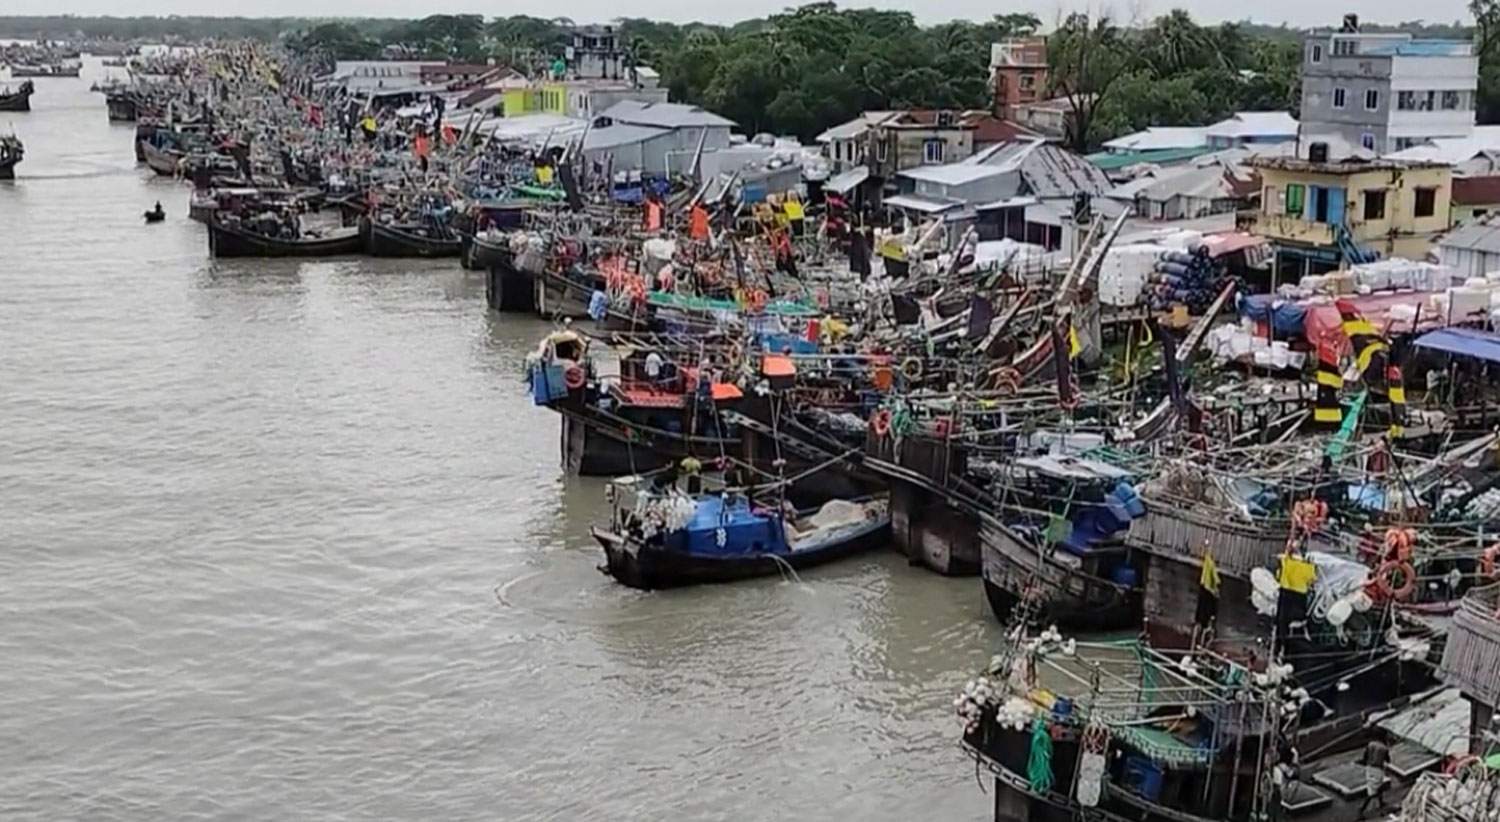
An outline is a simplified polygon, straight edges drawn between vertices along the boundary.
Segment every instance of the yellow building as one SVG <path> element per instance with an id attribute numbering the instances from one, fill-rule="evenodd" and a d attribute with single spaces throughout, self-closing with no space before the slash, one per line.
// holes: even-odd
<path id="1" fill-rule="evenodd" d="M 560 83 L 539 83 L 525 88 L 505 90 L 502 95 L 502 101 L 504 116 L 509 117 L 536 114 L 550 114 L 565 115 L 569 113 L 568 100 L 568 87 Z"/>
<path id="2" fill-rule="evenodd" d="M 1270 238 L 1278 247 L 1278 264 L 1285 277 L 1320 272 L 1380 257 L 1424 258 L 1451 223 L 1452 173 L 1448 164 L 1368 158 L 1329 159 L 1325 144 L 1315 143 L 1299 157 L 1264 156 L 1247 161 L 1262 177 L 1261 208 L 1250 220 L 1252 232 Z"/>

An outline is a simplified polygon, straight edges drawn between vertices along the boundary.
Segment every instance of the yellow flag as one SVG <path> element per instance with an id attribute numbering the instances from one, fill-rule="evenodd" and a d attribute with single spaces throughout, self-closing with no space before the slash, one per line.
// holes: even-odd
<path id="1" fill-rule="evenodd" d="M 1081 351 L 1082 348 L 1076 328 L 1070 324 L 1068 339 L 1069 349 L 1069 359 L 1076 358 Z"/>

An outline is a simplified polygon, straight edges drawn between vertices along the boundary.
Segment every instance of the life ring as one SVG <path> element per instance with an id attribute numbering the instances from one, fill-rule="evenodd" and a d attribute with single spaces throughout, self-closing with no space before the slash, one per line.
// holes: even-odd
<path id="1" fill-rule="evenodd" d="M 1500 542 L 1485 549 L 1480 558 L 1479 565 L 1481 574 L 1484 579 L 1493 580 L 1497 578 L 1496 570 L 1497 556 L 1500 556 Z"/>
<path id="2" fill-rule="evenodd" d="M 1292 522 L 1297 529 L 1309 533 L 1320 529 L 1327 521 L 1327 503 L 1317 499 L 1308 499 L 1296 502 L 1292 509 Z"/>
<path id="3" fill-rule="evenodd" d="M 584 386 L 586 379 L 586 375 L 583 368 L 575 363 L 570 363 L 565 366 L 563 378 L 565 386 L 571 389 L 578 389 Z"/>
<path id="4" fill-rule="evenodd" d="M 1391 528 L 1387 531 L 1384 541 L 1385 550 L 1383 555 L 1384 559 L 1393 559 L 1404 562 L 1410 560 L 1415 539 L 1415 532 L 1410 529 Z"/>
<path id="5" fill-rule="evenodd" d="M 1404 561 L 1388 560 L 1376 570 L 1374 581 L 1378 592 L 1389 599 L 1398 600 L 1405 600 L 1414 590 L 1417 582 L 1415 572 L 1411 563 Z M 1401 576 L 1401 584 L 1399 588 L 1394 587 L 1392 579 L 1398 572 Z"/>
<path id="6" fill-rule="evenodd" d="M 1021 374 L 1017 369 L 1008 366 L 997 370 L 995 377 L 995 389 L 1011 395 L 1019 393 L 1021 380 Z"/>
<path id="7" fill-rule="evenodd" d="M 901 373 L 909 380 L 918 380 L 923 376 L 924 367 L 922 360 L 916 357 L 908 357 L 900 366 Z"/>
<path id="8" fill-rule="evenodd" d="M 749 300 L 752 311 L 759 312 L 765 308 L 768 300 L 768 296 L 764 290 L 756 288 L 752 291 Z"/>
<path id="9" fill-rule="evenodd" d="M 883 438 L 888 435 L 891 426 L 892 414 L 888 408 L 880 408 L 871 417 L 870 424 L 872 432 L 878 437 Z"/>

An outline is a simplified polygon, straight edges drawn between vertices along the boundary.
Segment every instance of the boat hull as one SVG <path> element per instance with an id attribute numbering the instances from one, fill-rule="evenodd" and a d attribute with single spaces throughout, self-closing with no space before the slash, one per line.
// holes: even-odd
<path id="1" fill-rule="evenodd" d="M 786 569 L 801 570 L 833 562 L 876 549 L 886 544 L 890 537 L 889 522 L 888 517 L 828 545 L 782 555 L 752 555 L 732 557 L 709 557 L 665 550 L 598 528 L 591 531 L 605 552 L 605 565 L 600 568 L 627 587 L 649 590 L 726 583 L 782 574 Z"/>
<path id="2" fill-rule="evenodd" d="M 987 601 L 996 618 L 1003 624 L 1008 623 L 1023 597 L 1030 597 L 1033 618 L 1065 629 L 1108 630 L 1138 626 L 1141 618 L 1141 598 L 1139 589 L 1120 585 L 1093 575 L 1048 556 L 1039 556 L 1037 551 L 997 522 L 985 520 L 980 527 L 981 574 Z"/>
<path id="3" fill-rule="evenodd" d="M 447 258 L 459 256 L 462 250 L 461 240 L 455 237 L 431 237 L 374 223 L 367 222 L 363 228 L 365 235 L 365 252 L 371 256 L 383 258 Z"/>
<path id="4" fill-rule="evenodd" d="M 355 255 L 361 251 L 362 242 L 360 235 L 352 232 L 333 237 L 295 240 L 286 240 L 271 238 L 208 222 L 210 253 L 217 258 L 244 258 L 249 257 L 272 258 L 323 257 Z"/>
<path id="5" fill-rule="evenodd" d="M 0 180 L 15 180 L 15 167 L 21 160 L 12 160 L 0 161 Z"/>
<path id="6" fill-rule="evenodd" d="M 535 296 L 535 287 L 531 276 L 516 267 L 507 253 L 502 257 L 481 251 L 480 259 L 486 261 L 480 266 L 486 273 L 486 304 L 493 310 L 501 312 L 532 312 L 536 311 Z"/>
<path id="7" fill-rule="evenodd" d="M 16 113 L 21 112 L 27 112 L 31 111 L 30 101 L 33 91 L 27 87 L 12 94 L 0 95 L 0 112 Z"/>

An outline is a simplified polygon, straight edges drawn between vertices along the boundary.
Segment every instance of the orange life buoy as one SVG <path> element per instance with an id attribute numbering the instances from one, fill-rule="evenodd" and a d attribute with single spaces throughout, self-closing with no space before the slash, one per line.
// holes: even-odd
<path id="1" fill-rule="evenodd" d="M 1410 529 L 1391 528 L 1386 533 L 1384 543 L 1385 549 L 1384 558 L 1405 561 L 1410 560 L 1415 539 L 1415 532 Z"/>
<path id="2" fill-rule="evenodd" d="M 1016 394 L 1020 391 L 1021 375 L 1017 369 L 1008 366 L 1000 369 L 995 373 L 995 388 L 1007 394 Z"/>
<path id="3" fill-rule="evenodd" d="M 1411 563 L 1404 561 L 1388 560 L 1376 570 L 1374 581 L 1378 592 L 1385 597 L 1396 600 L 1405 600 L 1414 590 L 1417 582 L 1415 572 Z M 1398 574 L 1402 577 L 1400 588 L 1395 587 L 1393 577 Z"/>
<path id="4" fill-rule="evenodd" d="M 870 424 L 873 432 L 878 437 L 884 438 L 889 432 L 891 424 L 892 414 L 890 410 L 886 408 L 882 408 L 877 410 L 871 418 Z"/>
<path id="5" fill-rule="evenodd" d="M 565 366 L 563 378 L 565 385 L 570 389 L 577 389 L 583 387 L 586 381 L 586 375 L 583 368 L 575 363 L 569 363 Z"/>
<path id="6" fill-rule="evenodd" d="M 749 300 L 752 310 L 758 312 L 764 309 L 768 300 L 768 296 L 764 290 L 756 288 L 751 292 Z"/>

